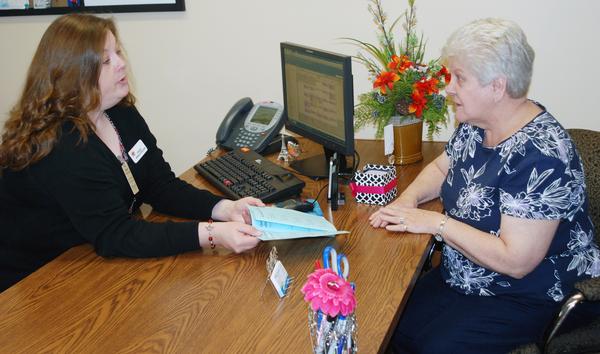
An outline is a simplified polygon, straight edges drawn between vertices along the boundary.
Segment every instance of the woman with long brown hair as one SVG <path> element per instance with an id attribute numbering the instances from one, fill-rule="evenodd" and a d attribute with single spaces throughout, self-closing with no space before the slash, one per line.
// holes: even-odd
<path id="1" fill-rule="evenodd" d="M 83 243 L 91 243 L 100 256 L 152 257 L 171 255 L 200 248 L 222 246 L 239 253 L 258 245 L 259 231 L 248 224 L 247 205 L 264 205 L 259 199 L 245 198 L 234 202 L 195 188 L 175 177 L 144 120 L 134 106 L 135 99 L 129 90 L 126 61 L 123 56 L 116 27 L 112 20 L 84 14 L 69 14 L 57 18 L 44 33 L 30 66 L 22 94 L 5 124 L 0 145 L 0 224 L 2 228 L 0 239 L 0 291 L 7 288 L 71 247 Z M 130 216 L 142 203 L 147 203 L 160 212 L 185 218 L 207 220 L 207 222 L 151 223 Z M 211 219 L 225 221 L 213 223 Z"/>

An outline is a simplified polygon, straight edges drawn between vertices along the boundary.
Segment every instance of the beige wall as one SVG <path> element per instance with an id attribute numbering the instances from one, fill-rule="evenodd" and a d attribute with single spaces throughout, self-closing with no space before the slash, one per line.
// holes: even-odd
<path id="1" fill-rule="evenodd" d="M 140 13 L 115 15 L 133 69 L 135 90 L 139 100 L 138 106 L 148 122 L 175 171 L 181 173 L 202 157 L 208 148 L 214 144 L 214 135 L 220 121 L 232 103 L 242 96 L 249 96 L 256 100 L 282 101 L 279 55 L 279 41 L 289 41 L 348 54 L 356 54 L 356 49 L 337 39 L 341 37 L 354 37 L 372 41 L 376 38 L 366 0 L 240 1 L 208 1 L 186 0 L 187 11 L 182 13 Z M 494 16 L 509 18 L 521 24 L 537 54 L 530 97 L 543 103 L 567 128 L 580 127 L 600 130 L 599 118 L 596 113 L 600 100 L 597 82 L 600 77 L 597 15 L 600 11 L 600 2 L 593 0 L 558 1 L 554 0 L 507 0 L 499 1 L 459 0 L 449 1 L 417 0 L 419 27 L 428 39 L 427 58 L 437 57 L 446 38 L 453 29 L 475 18 Z M 31 16 L 27 17 L 0 17 L 0 123 L 5 120 L 10 109 L 19 95 L 29 62 L 42 33 L 55 16 Z M 354 85 L 356 94 L 369 90 L 370 86 L 365 70 L 354 62 Z M 390 18 L 398 15 L 405 7 L 405 1 L 382 0 Z M 436 139 L 447 140 L 451 132 L 447 130 Z M 372 131 L 360 131 L 358 137 L 371 137 Z"/>

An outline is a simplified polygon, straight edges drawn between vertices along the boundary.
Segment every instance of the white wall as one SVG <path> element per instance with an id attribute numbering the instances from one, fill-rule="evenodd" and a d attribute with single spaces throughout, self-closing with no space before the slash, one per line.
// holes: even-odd
<path id="1" fill-rule="evenodd" d="M 214 144 L 214 134 L 222 118 L 234 101 L 243 96 L 249 96 L 256 100 L 269 99 L 282 102 L 279 42 L 289 41 L 347 54 L 356 54 L 356 49 L 337 38 L 351 37 L 375 41 L 375 29 L 367 8 L 367 0 L 237 1 L 210 1 L 187 0 L 185 13 L 140 13 L 115 15 L 133 70 L 134 91 L 138 98 L 138 106 L 148 122 L 176 173 L 181 173 L 202 157 L 208 148 Z M 515 20 L 523 27 L 537 55 L 530 97 L 543 103 L 568 128 L 576 127 L 600 130 L 600 118 L 596 113 L 600 98 L 596 83 L 600 77 L 597 15 L 600 11 L 600 2 L 593 0 L 558 1 L 554 0 L 507 0 L 497 1 L 463 0 L 445 1 L 417 0 L 419 27 L 428 39 L 427 59 L 438 56 L 447 36 L 457 27 L 476 18 L 495 16 Z M 56 16 L 30 16 L 26 17 L 0 17 L 0 122 L 4 121 L 19 95 L 31 57 L 44 30 Z M 356 94 L 370 90 L 370 84 L 365 71 L 358 63 L 354 63 L 354 85 Z M 390 17 L 398 16 L 407 6 L 404 1 L 381 0 Z M 447 140 L 451 132 L 446 130 L 436 140 Z M 371 137 L 371 131 L 357 132 L 358 137 Z"/>

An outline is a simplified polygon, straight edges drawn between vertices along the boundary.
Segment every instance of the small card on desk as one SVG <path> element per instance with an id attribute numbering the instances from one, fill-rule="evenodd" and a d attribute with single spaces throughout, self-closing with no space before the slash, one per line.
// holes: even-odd
<path id="1" fill-rule="evenodd" d="M 289 209 L 270 207 L 258 207 L 250 206 L 249 209 L 253 226 L 262 232 L 262 235 L 258 238 L 264 241 L 312 237 L 333 236 L 340 234 L 350 233 L 347 231 L 339 231 L 328 221 L 322 217 L 305 213 L 298 211 Z"/>
<path id="2" fill-rule="evenodd" d="M 290 278 L 281 261 L 277 261 L 273 270 L 269 278 L 275 289 L 280 297 L 284 297 L 286 295 L 288 287 L 290 282 Z"/>

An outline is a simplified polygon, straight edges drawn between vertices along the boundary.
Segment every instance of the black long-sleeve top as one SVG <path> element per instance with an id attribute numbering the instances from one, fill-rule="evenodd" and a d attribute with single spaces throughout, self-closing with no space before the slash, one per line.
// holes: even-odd
<path id="1" fill-rule="evenodd" d="M 73 246 L 90 242 L 100 256 L 153 257 L 171 255 L 200 248 L 197 229 L 198 222 L 177 222 L 153 223 L 132 218 L 129 212 L 134 196 L 118 159 L 104 143 L 93 133 L 89 135 L 87 143 L 81 141 L 79 132 L 69 123 L 64 123 L 58 143 L 51 153 L 38 162 L 20 171 L 3 170 L 0 179 L 0 291 L 4 290 Z M 136 164 L 130 157 L 128 163 L 140 191 L 136 197 L 135 208 L 143 202 L 152 205 L 154 209 L 162 213 L 192 219 L 206 219 L 210 217 L 212 209 L 221 198 L 206 191 L 200 190 L 175 177 L 144 120 L 134 107 L 117 106 L 107 111 L 121 138 L 126 153 L 140 140 L 149 149 Z"/>

